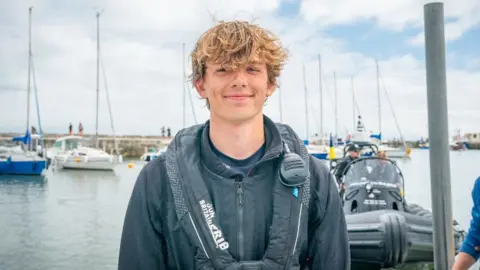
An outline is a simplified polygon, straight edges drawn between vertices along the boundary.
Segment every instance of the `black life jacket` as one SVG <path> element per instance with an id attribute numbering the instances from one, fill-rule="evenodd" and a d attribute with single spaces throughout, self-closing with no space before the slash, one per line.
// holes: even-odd
<path id="1" fill-rule="evenodd" d="M 228 270 L 247 269 L 252 270 L 269 269 L 300 269 L 299 255 L 302 244 L 308 240 L 308 212 L 310 193 L 309 155 L 302 141 L 298 139 L 291 129 L 282 124 L 275 124 L 280 132 L 284 145 L 284 156 L 276 177 L 279 179 L 274 183 L 273 216 L 269 239 L 269 243 L 262 261 L 236 261 L 228 251 L 229 245 L 222 232 L 209 193 L 201 176 L 200 147 L 198 146 L 204 126 L 198 125 L 182 130 L 177 134 L 164 153 L 168 178 L 173 195 L 177 216 L 190 239 L 200 252 L 196 257 L 197 269 L 223 269 Z M 290 154 L 296 155 L 297 160 L 303 161 L 303 183 L 290 185 L 281 177 L 282 169 L 292 169 L 290 167 L 295 167 L 295 163 L 281 167 L 282 163 L 289 158 Z"/>

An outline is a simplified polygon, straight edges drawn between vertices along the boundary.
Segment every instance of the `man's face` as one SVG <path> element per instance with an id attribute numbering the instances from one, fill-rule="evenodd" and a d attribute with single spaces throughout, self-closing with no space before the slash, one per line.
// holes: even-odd
<path id="1" fill-rule="evenodd" d="M 247 121 L 262 113 L 263 106 L 266 98 L 273 94 L 276 85 L 268 83 L 267 65 L 263 63 L 250 64 L 235 70 L 227 70 L 220 64 L 207 62 L 204 77 L 195 82 L 195 86 L 199 94 L 203 98 L 208 99 L 211 113 L 225 120 L 237 123 Z"/>
<path id="2" fill-rule="evenodd" d="M 350 154 L 351 157 L 355 159 L 359 157 L 359 153 L 355 151 L 351 151 Z"/>

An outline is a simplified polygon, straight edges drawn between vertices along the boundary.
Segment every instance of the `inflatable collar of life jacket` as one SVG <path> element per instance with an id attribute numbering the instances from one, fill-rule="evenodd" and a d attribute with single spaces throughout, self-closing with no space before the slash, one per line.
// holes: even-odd
<path id="1" fill-rule="evenodd" d="M 199 254 L 195 261 L 202 266 L 198 269 L 222 269 L 226 270 L 259 269 L 271 270 L 276 269 L 288 269 L 293 265 L 298 264 L 300 247 L 305 239 L 303 235 L 306 228 L 307 214 L 302 211 L 304 205 L 308 208 L 309 184 L 308 154 L 302 152 L 302 156 L 291 152 L 284 141 L 284 152 L 279 165 L 278 180 L 274 185 L 272 226 L 269 235 L 270 240 L 262 261 L 236 261 L 228 251 L 229 245 L 224 237 L 210 197 L 198 167 L 187 164 L 195 164 L 195 155 L 184 155 L 182 151 L 166 151 L 166 166 L 172 192 L 174 196 L 177 214 L 184 223 L 188 235 L 199 249 Z M 180 139 L 176 139 L 175 143 L 182 147 Z M 181 219 L 185 214 L 189 215 L 187 219 Z M 291 218 L 291 222 L 284 221 Z"/>

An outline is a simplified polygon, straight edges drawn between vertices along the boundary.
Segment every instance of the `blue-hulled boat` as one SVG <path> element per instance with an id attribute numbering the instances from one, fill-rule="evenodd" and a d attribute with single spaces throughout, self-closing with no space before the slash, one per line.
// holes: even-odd
<path id="1" fill-rule="evenodd" d="M 16 145 L 0 147 L 0 174 L 25 175 L 41 175 L 44 170 L 47 169 L 47 160 L 44 154 L 44 147 L 40 117 L 37 90 L 35 82 L 35 76 L 33 76 L 33 81 L 39 129 L 40 134 L 31 134 L 29 130 L 30 119 L 30 94 L 31 80 L 30 80 L 33 68 L 31 45 L 31 20 L 32 6 L 29 9 L 29 53 L 28 78 L 27 95 L 28 99 L 27 106 L 27 130 L 24 136 L 20 136 L 12 138 L 12 143 L 16 143 Z"/>
<path id="2" fill-rule="evenodd" d="M 43 171 L 47 168 L 47 159 L 42 155 L 43 148 L 39 144 L 41 136 L 35 134 L 30 136 L 30 132 L 26 132 L 25 136 L 21 136 L 12 138 L 12 142 L 19 143 L 21 144 L 15 146 L 0 147 L 0 174 L 21 175 L 41 175 Z"/>

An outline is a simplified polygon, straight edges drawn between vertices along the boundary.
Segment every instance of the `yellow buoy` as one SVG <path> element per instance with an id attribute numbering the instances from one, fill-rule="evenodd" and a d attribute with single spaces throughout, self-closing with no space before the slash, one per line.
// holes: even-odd
<path id="1" fill-rule="evenodd" d="M 411 153 L 411 149 L 409 146 L 406 150 L 407 155 L 408 157 Z"/>
<path id="2" fill-rule="evenodd" d="M 81 160 L 81 158 L 77 157 L 76 159 L 75 157 L 75 160 L 78 164 Z"/>
<path id="3" fill-rule="evenodd" d="M 134 166 L 134 164 L 132 163 L 128 163 L 128 168 L 133 168 Z"/>

